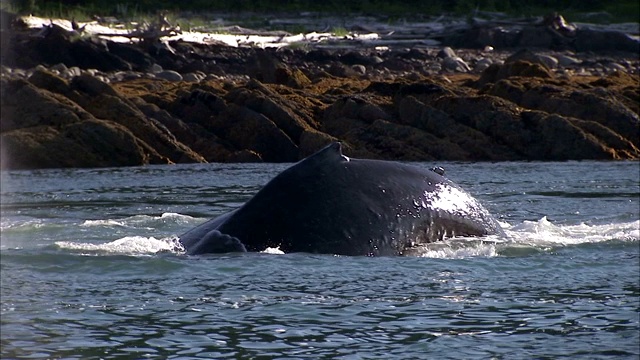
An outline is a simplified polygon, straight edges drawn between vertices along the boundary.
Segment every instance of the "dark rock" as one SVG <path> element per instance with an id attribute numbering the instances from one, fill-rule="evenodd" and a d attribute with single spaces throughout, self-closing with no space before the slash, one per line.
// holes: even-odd
<path id="1" fill-rule="evenodd" d="M 530 62 L 517 60 L 519 61 L 507 63 L 500 65 L 495 64 L 491 65 L 482 73 L 480 77 L 475 84 L 477 88 L 489 83 L 494 83 L 500 80 L 512 77 L 544 78 L 551 78 L 556 77 L 543 65 L 530 63 Z"/>
<path id="2" fill-rule="evenodd" d="M 196 123 L 205 128 L 210 128 L 212 116 L 217 115 L 226 110 L 227 106 L 223 98 L 211 92 L 200 89 L 196 89 L 191 92 L 179 98 L 173 105 L 171 110 L 174 114 L 188 123 Z"/>
<path id="3" fill-rule="evenodd" d="M 448 57 L 444 58 L 442 62 L 443 68 L 448 70 L 460 72 L 469 72 L 471 69 L 467 63 L 459 57 L 455 56 L 456 57 Z"/>
<path id="4" fill-rule="evenodd" d="M 70 100 L 62 95 L 38 88 L 31 84 L 20 80 L 9 82 L 3 80 L 2 103 L 1 102 L 2 114 L 2 121 L 0 124 L 0 128 L 2 132 L 18 129 L 40 126 L 47 126 L 60 127 L 68 124 L 75 123 L 93 118 L 90 114 Z"/>
<path id="5" fill-rule="evenodd" d="M 560 15 L 556 14 L 539 23 L 523 24 L 487 23 L 465 28 L 442 35 L 434 38 L 441 40 L 443 44 L 458 48 L 482 48 L 486 46 L 491 46 L 498 49 L 513 48 L 539 48 L 559 50 L 570 50 L 582 52 L 593 51 L 621 51 L 638 54 L 640 50 L 640 40 L 618 31 L 598 30 L 587 28 L 579 28 L 566 22 Z"/>
<path id="6" fill-rule="evenodd" d="M 525 123 L 536 130 L 536 133 L 544 134 L 544 136 L 534 137 L 535 141 L 531 143 L 523 150 L 529 156 L 537 160 L 573 160 L 585 157 L 592 159 L 611 159 L 612 155 L 606 148 L 601 145 L 597 139 L 585 132 L 570 121 L 570 120 L 557 115 L 549 115 L 539 112 L 524 112 L 522 116 Z"/>
<path id="7" fill-rule="evenodd" d="M 143 113 L 146 116 L 159 122 L 163 125 L 175 136 L 177 140 L 183 143 L 195 143 L 201 135 L 197 133 L 187 124 L 178 118 L 171 115 L 168 111 L 161 109 L 156 104 L 149 104 L 139 97 L 135 97 L 130 99 Z"/>
<path id="8" fill-rule="evenodd" d="M 638 54 L 640 53 L 640 39 L 632 37 L 623 33 L 615 31 L 602 31 L 587 29 L 578 29 L 575 40 L 573 44 L 575 50 L 580 52 L 591 51 L 595 52 L 606 51 L 623 51 Z"/>
<path id="9" fill-rule="evenodd" d="M 225 159 L 229 162 L 238 163 L 256 163 L 263 162 L 262 158 L 259 154 L 252 150 L 243 150 L 237 151 L 232 153 Z"/>
<path id="10" fill-rule="evenodd" d="M 565 49 L 571 40 L 570 38 L 567 38 L 545 26 L 525 26 L 520 32 L 513 46 L 531 48 L 544 48 Z"/>
<path id="11" fill-rule="evenodd" d="M 338 61 L 339 57 L 332 52 L 328 50 L 324 49 L 314 49 L 306 53 L 305 60 L 310 62 L 319 63 L 326 63 L 331 62 Z"/>
<path id="12" fill-rule="evenodd" d="M 171 163 L 171 160 L 159 154 L 150 146 L 131 133 L 128 129 L 111 121 L 89 120 L 66 127 L 63 133 L 66 138 L 83 147 L 86 151 L 82 156 L 93 157 L 86 166 L 91 166 L 91 163 L 99 164 L 99 166 L 131 166 L 143 164 L 162 164 Z"/>
<path id="13" fill-rule="evenodd" d="M 28 81 L 37 87 L 43 89 L 53 92 L 61 94 L 66 94 L 70 91 L 69 82 L 66 80 L 48 71 L 38 69 L 29 77 Z"/>
<path id="14" fill-rule="evenodd" d="M 189 162 L 206 162 L 203 158 L 185 145 L 179 142 L 172 133 L 167 130 L 167 128 L 158 122 L 148 118 L 130 102 L 122 98 L 105 94 L 89 98 L 85 108 L 97 118 L 104 119 L 108 119 L 119 123 L 126 127 L 142 140 L 153 147 L 158 153 L 176 163 Z"/>
<path id="15" fill-rule="evenodd" d="M 131 70 L 131 65 L 117 56 L 109 52 L 105 41 L 94 38 L 77 38 L 75 34 L 67 31 L 60 27 L 54 24 L 49 29 L 43 37 L 37 37 L 32 39 L 26 46 L 30 50 L 26 53 L 31 53 L 31 61 L 35 64 L 41 63 L 53 65 L 59 63 L 63 63 L 69 67 L 76 66 L 85 69 L 93 68 L 102 71 Z"/>
<path id="16" fill-rule="evenodd" d="M 187 43 L 173 40 L 167 47 L 159 43 L 117 44 L 75 35 L 54 27 L 46 27 L 40 39 L 27 32 L 3 31 L 2 60 L 11 59 L 10 66 L 3 63 L 0 94 L 3 167 L 115 166 L 160 163 L 216 161 L 220 162 L 297 161 L 335 140 L 342 141 L 348 156 L 405 160 L 447 159 L 471 161 L 597 159 L 640 159 L 640 87 L 636 75 L 638 60 L 614 52 L 600 57 L 577 53 L 574 60 L 562 58 L 563 53 L 522 50 L 510 56 L 498 50 L 471 51 L 453 44 L 459 57 L 452 50 L 436 59 L 434 51 L 421 46 L 377 52 L 367 49 L 276 50 Z M 583 33 L 553 17 L 550 22 L 488 27 L 480 24 L 471 31 L 458 32 L 458 39 L 497 47 L 527 44 L 551 48 L 593 47 L 607 50 L 602 41 L 625 44 L 625 40 L 596 33 L 593 44 L 584 44 Z M 129 67 L 174 75 L 187 74 L 192 81 L 164 81 L 142 73 L 128 71 Z M 91 75 L 81 69 L 118 69 Z M 467 60 L 477 72 L 486 67 L 480 76 L 468 72 Z M 36 70 L 25 70 L 39 64 L 52 65 L 51 72 L 41 65 Z M 592 77 L 600 72 L 614 72 L 606 77 Z"/>
<path id="17" fill-rule="evenodd" d="M 182 81 L 183 79 L 182 75 L 175 71 L 171 70 L 165 70 L 154 74 L 157 78 L 166 80 L 171 81 Z"/>
<path id="18" fill-rule="evenodd" d="M 640 141 L 638 134 L 640 127 L 640 118 L 637 113 L 632 111 L 614 96 L 603 96 L 595 91 L 584 91 L 566 90 L 561 87 L 551 85 L 537 86 L 527 81 L 511 79 L 500 81 L 490 88 L 487 92 L 511 101 L 520 106 L 530 109 L 539 110 L 572 118 L 594 121 L 603 125 L 631 142 L 635 147 L 640 147 Z"/>
<path id="19" fill-rule="evenodd" d="M 252 77 L 262 82 L 286 85 L 291 87 L 300 89 L 310 84 L 311 82 L 305 74 L 298 69 L 292 69 L 284 63 L 268 50 L 257 49 L 253 61 L 257 65 L 252 70 Z"/>
<path id="20" fill-rule="evenodd" d="M 134 71 L 146 71 L 153 65 L 154 61 L 152 57 L 133 44 L 121 43 L 109 41 L 107 44 L 107 48 L 110 53 L 129 63 Z"/>
<path id="21" fill-rule="evenodd" d="M 225 112 L 221 113 L 218 117 L 212 119 L 212 125 L 216 134 L 233 144 L 236 149 L 245 150 L 250 150 L 260 155 L 263 160 L 269 162 L 292 162 L 298 160 L 298 148 L 292 140 L 267 117 L 246 107 L 241 107 L 234 104 L 230 104 Z"/>
<path id="22" fill-rule="evenodd" d="M 457 56 L 453 49 L 450 47 L 445 47 L 438 51 L 437 56 L 438 57 L 443 59 L 448 58 L 452 58 Z"/>
<path id="23" fill-rule="evenodd" d="M 375 60 L 372 56 L 363 53 L 359 51 L 349 51 L 344 54 L 340 56 L 340 62 L 346 65 L 375 65 Z"/>
<path id="24" fill-rule="evenodd" d="M 153 163 L 167 163 L 168 159 L 163 158 L 123 127 L 112 122 L 97 120 L 93 119 L 69 124 L 57 128 L 52 126 L 35 126 L 2 133 L 0 143 L 3 158 L 2 167 L 14 169 L 85 167 L 128 166 Z"/>
<path id="25" fill-rule="evenodd" d="M 338 141 L 338 139 L 329 135 L 325 133 L 314 130 L 305 130 L 300 137 L 299 152 L 299 156 L 300 160 L 314 153 L 328 145 L 333 142 Z"/>
<path id="26" fill-rule="evenodd" d="M 122 96 L 114 89 L 108 84 L 100 80 L 93 76 L 89 75 L 81 75 L 73 78 L 71 82 L 71 87 L 72 89 L 83 93 L 89 96 L 94 96 L 107 95 L 117 97 Z"/>
<path id="27" fill-rule="evenodd" d="M 256 81 L 250 81 L 244 89 L 238 89 L 229 93 L 227 99 L 236 104 L 247 107 L 267 117 L 272 121 L 291 139 L 296 143 L 301 135 L 310 126 L 305 121 L 301 119 L 301 116 L 289 108 L 289 103 L 280 96 L 272 91 L 262 84 Z"/>
<path id="28" fill-rule="evenodd" d="M 547 69 L 554 69 L 557 65 L 558 61 L 549 59 L 550 58 L 540 55 L 536 54 L 528 49 L 521 49 L 510 56 L 505 60 L 505 64 L 515 63 L 519 61 L 528 62 L 533 64 L 537 64 L 541 65 Z M 555 61 L 555 67 L 553 62 Z"/>

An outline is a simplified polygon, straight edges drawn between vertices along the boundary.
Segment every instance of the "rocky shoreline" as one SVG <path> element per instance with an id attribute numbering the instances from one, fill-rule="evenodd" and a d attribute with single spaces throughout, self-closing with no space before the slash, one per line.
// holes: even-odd
<path id="1" fill-rule="evenodd" d="M 471 29 L 464 32 L 476 45 L 465 46 L 458 34 L 455 50 L 447 46 L 384 46 L 330 47 L 303 45 L 275 48 L 195 43 L 182 40 L 148 43 L 120 43 L 85 35 L 54 25 L 38 29 L 22 28 L 15 17 L 3 22 L 2 41 L 0 148 L 2 169 L 128 166 L 150 164 L 208 162 L 296 162 L 332 141 L 344 141 L 347 155 L 396 160 L 449 160 L 472 161 L 618 159 L 640 159 L 640 85 L 638 52 L 628 52 L 629 43 L 620 51 L 612 51 L 611 39 L 619 39 L 621 35 L 601 35 L 608 48 L 604 50 L 574 51 L 558 46 L 560 38 L 566 43 L 579 34 L 566 34 L 551 25 L 536 25 L 535 32 L 548 35 L 546 48 L 539 38 L 536 48 L 500 46 L 497 50 L 476 41 L 487 38 L 486 30 L 470 37 Z"/>

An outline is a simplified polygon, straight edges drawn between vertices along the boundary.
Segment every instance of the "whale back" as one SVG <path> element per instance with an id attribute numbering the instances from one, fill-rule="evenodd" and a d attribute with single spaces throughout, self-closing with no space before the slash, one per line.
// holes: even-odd
<path id="1" fill-rule="evenodd" d="M 180 239 L 189 253 L 204 233 L 214 228 L 222 233 L 238 239 L 249 251 L 261 251 L 269 247 L 291 252 L 329 253 L 347 255 L 401 255 L 404 250 L 417 244 L 440 240 L 446 236 L 471 235 L 484 235 L 497 232 L 500 228 L 485 208 L 473 198 L 449 180 L 433 171 L 395 162 L 377 160 L 351 159 L 343 155 L 340 143 L 334 143 L 287 169 L 275 177 L 244 205 L 232 213 L 213 220 L 183 235 Z"/>

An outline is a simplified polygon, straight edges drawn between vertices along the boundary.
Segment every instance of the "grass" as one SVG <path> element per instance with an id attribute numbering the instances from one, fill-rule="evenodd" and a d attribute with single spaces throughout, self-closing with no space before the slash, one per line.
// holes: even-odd
<path id="1" fill-rule="evenodd" d="M 287 45 L 288 48 L 292 50 L 310 50 L 310 46 L 309 42 L 303 42 L 305 41 L 301 42 L 293 42 Z"/>
<path id="2" fill-rule="evenodd" d="M 348 35 L 349 35 L 349 31 L 343 27 L 334 27 L 331 31 L 331 33 L 335 36 L 340 37 L 344 37 Z"/>

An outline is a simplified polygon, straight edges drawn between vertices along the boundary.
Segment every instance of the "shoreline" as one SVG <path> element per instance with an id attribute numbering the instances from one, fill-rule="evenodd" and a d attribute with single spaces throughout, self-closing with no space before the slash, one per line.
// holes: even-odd
<path id="1" fill-rule="evenodd" d="M 604 159 L 640 159 L 638 55 L 623 51 L 573 51 L 563 48 L 580 38 L 580 32 L 561 34 L 565 29 L 535 23 L 519 34 L 544 34 L 557 49 L 539 47 L 521 48 L 430 45 L 424 33 L 414 35 L 413 42 L 373 43 L 385 39 L 379 33 L 363 31 L 354 34 L 378 34 L 359 40 L 349 34 L 272 47 L 238 40 L 235 47 L 215 40 L 204 44 L 187 40 L 185 33 L 153 43 L 119 43 L 67 30 L 64 26 L 47 26 L 37 29 L 3 29 L 1 163 L 2 169 L 122 166 L 162 163 L 214 162 L 287 162 L 299 160 L 332 141 L 345 142 L 346 155 L 397 160 L 454 160 L 477 161 Z M 487 27 L 469 26 L 461 31 L 468 36 L 474 28 L 477 40 Z M 620 40 L 621 32 L 600 31 Z M 495 32 L 489 39 L 498 40 L 504 33 Z M 280 34 L 279 41 L 291 35 Z"/>

